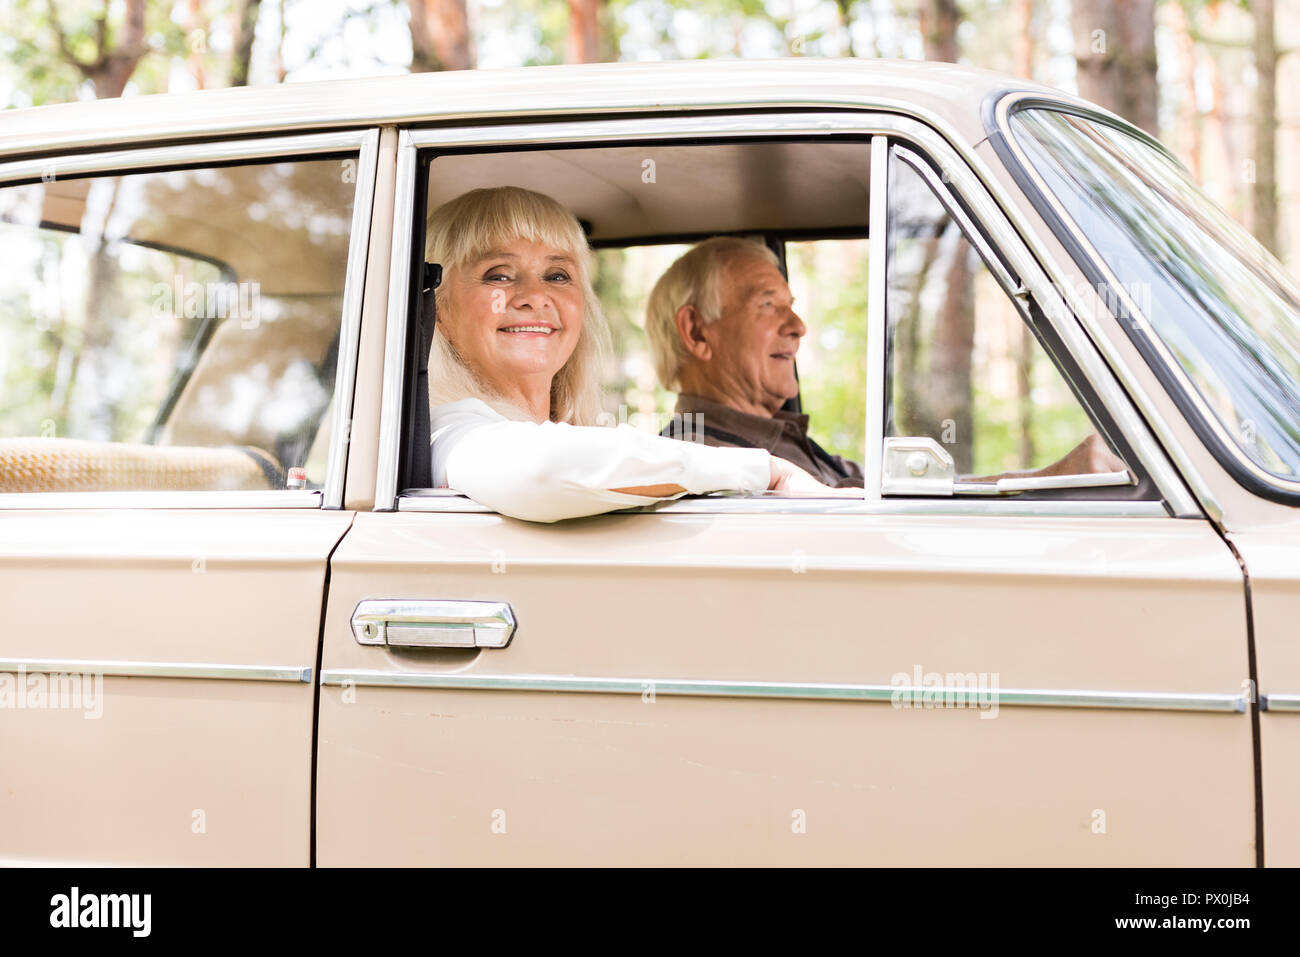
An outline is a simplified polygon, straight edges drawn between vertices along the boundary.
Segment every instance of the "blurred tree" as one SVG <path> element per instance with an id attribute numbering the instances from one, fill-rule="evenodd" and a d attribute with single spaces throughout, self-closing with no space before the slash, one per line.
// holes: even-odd
<path id="1" fill-rule="evenodd" d="M 202 0 L 187 0 L 187 17 L 185 25 L 189 43 L 189 52 L 186 63 L 194 77 L 197 89 L 205 89 L 207 85 L 205 57 L 207 50 L 206 38 L 209 31 L 209 22 L 202 5 Z"/>
<path id="2" fill-rule="evenodd" d="M 566 60 L 572 63 L 591 63 L 616 59 L 608 32 L 602 28 L 607 20 L 608 13 L 606 0 L 567 0 L 568 16 L 568 28 L 566 42 Z"/>
<path id="3" fill-rule="evenodd" d="M 957 30 L 961 17 L 956 0 L 921 0 L 919 15 L 920 27 L 924 42 L 926 59 L 955 63 L 959 57 Z"/>
<path id="4" fill-rule="evenodd" d="M 171 5 L 160 1 L 132 0 L 131 4 L 80 0 L 11 0 L 0 6 L 0 38 L 8 55 L 0 62 L 12 85 L 11 105 L 33 106 L 94 96 L 120 96 L 129 82 L 145 93 L 166 90 L 171 55 L 187 51 L 184 29 L 171 19 Z"/>
<path id="5" fill-rule="evenodd" d="M 1158 95 L 1155 32 L 1155 0 L 1072 0 L 1072 23 L 1079 95 L 1124 117 L 1155 136 L 1159 135 L 1157 112 Z"/>
<path id="6" fill-rule="evenodd" d="M 229 86 L 247 86 L 257 22 L 261 7 L 261 0 L 234 0 L 234 42 L 232 52 Z"/>
<path id="7" fill-rule="evenodd" d="M 1253 234 L 1264 246 L 1274 253 L 1278 253 L 1278 211 L 1279 203 L 1276 166 L 1278 114 L 1277 93 L 1277 72 L 1278 54 L 1274 22 L 1275 16 L 1274 0 L 1251 0 L 1255 34 L 1254 43 L 1254 65 L 1257 78 L 1254 109 L 1254 176 L 1251 199 Z"/>
<path id="8" fill-rule="evenodd" d="M 466 0 L 409 0 L 412 51 L 411 72 L 432 72 L 446 70 L 464 70 L 476 68 L 474 45 L 469 26 Z"/>
<path id="9" fill-rule="evenodd" d="M 915 424 L 920 428 L 913 434 L 930 435 L 942 431 L 940 422 L 951 419 L 955 441 L 950 449 L 959 472 L 970 472 L 973 466 L 974 421 L 973 416 L 972 365 L 975 318 L 971 268 L 968 255 L 954 254 L 948 263 L 935 263 L 945 270 L 942 286 L 946 291 L 938 316 L 927 375 L 931 384 L 928 394 L 932 404 L 920 414 L 930 421 Z M 920 23 L 926 60 L 956 62 L 959 54 L 957 31 L 961 16 L 956 0 L 921 0 Z M 920 370 L 906 369 L 901 372 L 904 382 L 912 382 L 912 395 L 920 395 L 914 383 Z M 919 282 L 924 285 L 926 277 L 922 272 Z M 909 356 L 914 360 L 918 353 L 914 351 Z M 964 252 L 964 243 L 958 246 Z"/>
<path id="10" fill-rule="evenodd" d="M 140 60 L 149 50 L 145 30 L 145 0 L 125 0 L 125 12 L 121 26 L 110 35 L 109 20 L 110 0 L 104 0 L 101 14 L 93 19 L 93 36 L 66 34 L 55 0 L 46 0 L 50 22 L 60 55 L 93 84 L 96 98 L 120 97 Z M 81 54 L 89 45 L 89 57 Z"/>

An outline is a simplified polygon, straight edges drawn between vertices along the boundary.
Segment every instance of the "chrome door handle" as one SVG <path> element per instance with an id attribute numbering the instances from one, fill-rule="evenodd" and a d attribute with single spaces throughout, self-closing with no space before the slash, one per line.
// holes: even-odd
<path id="1" fill-rule="evenodd" d="M 364 645 L 382 645 L 407 648 L 503 648 L 508 645 L 516 628 L 516 621 L 510 606 L 507 602 L 469 600 L 362 600 L 351 617 L 351 626 L 357 642 Z"/>

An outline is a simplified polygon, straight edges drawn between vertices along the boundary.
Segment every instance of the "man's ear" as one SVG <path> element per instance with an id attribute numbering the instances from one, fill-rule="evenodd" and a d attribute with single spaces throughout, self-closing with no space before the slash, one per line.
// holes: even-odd
<path id="1" fill-rule="evenodd" d="M 705 323 L 698 309 L 690 304 L 679 307 L 675 316 L 675 325 L 680 338 L 688 352 L 697 360 L 708 361 L 711 357 L 712 349 L 704 334 Z"/>

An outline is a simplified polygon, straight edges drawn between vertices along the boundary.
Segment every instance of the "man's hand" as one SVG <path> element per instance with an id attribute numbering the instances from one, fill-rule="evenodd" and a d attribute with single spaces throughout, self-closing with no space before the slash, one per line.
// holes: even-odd
<path id="1" fill-rule="evenodd" d="M 1125 471 L 1128 466 L 1108 449 L 1105 443 L 1097 433 L 1092 433 L 1060 460 L 1039 470 L 1027 473 L 1032 476 L 1074 475 Z"/>

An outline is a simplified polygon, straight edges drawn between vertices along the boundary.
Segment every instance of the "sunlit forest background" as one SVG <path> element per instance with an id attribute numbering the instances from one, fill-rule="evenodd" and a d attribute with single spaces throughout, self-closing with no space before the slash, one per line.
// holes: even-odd
<path id="1" fill-rule="evenodd" d="M 1098 102 L 1158 136 L 1181 158 L 1208 193 L 1295 273 L 1300 257 L 1300 0 L 768 0 L 138 0 L 0 0 L 0 102 L 7 110 L 73 100 L 426 71 L 603 61 L 655 61 L 702 58 L 832 57 L 925 59 L 958 62 L 1025 77 Z M 809 330 L 799 357 L 805 408 L 813 417 L 813 431 L 831 450 L 860 458 L 862 451 L 867 264 L 865 242 L 793 243 L 787 254 L 792 287 Z M 1041 464 L 1071 447 L 1086 424 L 1009 310 L 975 309 L 980 317 L 966 368 L 978 445 L 959 456 L 959 464 L 984 471 Z M 646 350 L 642 311 L 651 285 L 681 247 L 600 250 L 598 287 L 616 333 L 618 364 L 610 371 L 611 407 L 645 413 L 671 410 L 672 397 L 656 384 Z M 975 281 L 975 304 L 997 292 Z"/>

